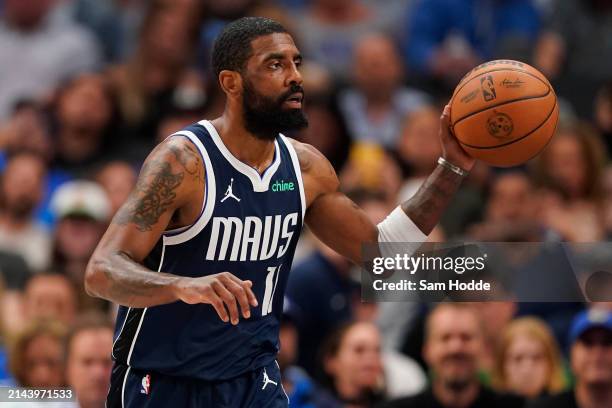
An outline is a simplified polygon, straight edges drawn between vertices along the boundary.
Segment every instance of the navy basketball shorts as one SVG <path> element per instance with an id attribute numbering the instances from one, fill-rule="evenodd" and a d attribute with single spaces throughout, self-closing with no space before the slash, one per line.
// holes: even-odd
<path id="1" fill-rule="evenodd" d="M 168 376 L 153 372 L 142 371 L 116 362 L 113 368 L 110 387 L 106 405 L 107 408 L 165 408 L 170 406 L 174 407 L 223 408 L 264 407 L 275 408 L 288 407 L 289 401 L 281 383 L 279 366 L 274 361 L 266 366 L 229 380 L 219 381 L 206 381 L 195 379 Z"/>

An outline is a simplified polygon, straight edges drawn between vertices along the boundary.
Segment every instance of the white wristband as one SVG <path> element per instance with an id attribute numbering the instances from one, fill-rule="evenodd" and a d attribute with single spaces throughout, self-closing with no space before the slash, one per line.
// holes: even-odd
<path id="1" fill-rule="evenodd" d="M 402 243 L 421 243 L 427 240 L 427 235 L 424 234 L 405 213 L 399 205 L 380 223 L 378 225 L 378 242 L 381 243 L 391 242 Z"/>

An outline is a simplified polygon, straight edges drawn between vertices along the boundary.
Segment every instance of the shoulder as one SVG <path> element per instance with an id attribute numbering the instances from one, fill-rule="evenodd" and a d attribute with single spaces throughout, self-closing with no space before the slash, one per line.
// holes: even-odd
<path id="1" fill-rule="evenodd" d="M 178 135 L 173 135 L 160 142 L 152 151 L 147 158 L 145 163 L 153 161 L 162 161 L 174 166 L 183 167 L 201 163 L 200 155 L 198 149 L 190 139 L 186 137 Z"/>
<path id="2" fill-rule="evenodd" d="M 157 145 L 149 155 L 143 164 L 140 174 L 137 187 L 142 187 L 148 184 L 158 184 L 179 189 L 188 192 L 195 189 L 199 189 L 200 184 L 204 181 L 205 171 L 201 156 L 196 146 L 186 137 L 173 136 L 175 137 L 169 137 Z"/>
<path id="3" fill-rule="evenodd" d="M 327 158 L 313 146 L 290 138 L 285 139 L 292 145 L 296 152 L 298 157 L 300 167 L 306 188 L 314 190 L 315 195 L 330 192 L 337 191 L 339 187 L 339 182 L 338 177 L 333 167 Z"/>

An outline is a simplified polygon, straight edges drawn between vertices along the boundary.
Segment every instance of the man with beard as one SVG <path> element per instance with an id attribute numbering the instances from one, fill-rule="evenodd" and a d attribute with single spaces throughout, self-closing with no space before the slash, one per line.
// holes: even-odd
<path id="1" fill-rule="evenodd" d="M 581 313 L 575 318 L 570 333 L 571 352 L 570 356 L 571 368 L 576 380 L 573 389 L 554 396 L 547 397 L 533 403 L 529 408 L 607 408 L 612 406 L 612 311 L 604 309 L 593 309 Z"/>
<path id="2" fill-rule="evenodd" d="M 0 248 L 21 255 L 33 271 L 40 271 L 48 266 L 50 259 L 50 252 L 51 240 L 47 231 L 41 226 L 37 224 L 34 218 L 34 212 L 42 199 L 45 187 L 46 167 L 42 159 L 38 156 L 28 153 L 20 153 L 10 157 L 0 182 Z"/>
<path id="3" fill-rule="evenodd" d="M 392 401 L 383 407 L 388 408 L 416 407 L 421 408 L 519 408 L 524 404 L 520 397 L 500 395 L 482 386 L 478 379 L 478 357 L 484 346 L 484 332 L 482 323 L 472 305 L 445 303 L 438 306 L 430 313 L 426 322 L 423 355 L 432 372 L 432 383 L 430 388 L 415 396 Z"/>
<path id="4" fill-rule="evenodd" d="M 448 107 L 443 114 L 440 136 L 445 152 L 436 169 L 414 197 L 397 208 L 377 226 L 338 189 L 338 178 L 328 160 L 317 150 L 280 134 L 306 127 L 307 121 L 302 111 L 304 94 L 300 69 L 302 58 L 287 30 L 273 20 L 251 16 L 229 24 L 218 37 L 213 48 L 212 64 L 227 101 L 222 116 L 211 121 L 203 120 L 166 139 L 147 158 L 134 191 L 116 215 L 88 264 L 85 286 L 88 293 L 120 304 L 113 353 L 115 359 L 107 407 L 165 406 L 286 407 L 288 403 L 275 359 L 278 351 L 279 324 L 287 277 L 302 226 L 305 222 L 323 243 L 359 264 L 362 244 L 385 242 L 421 242 L 426 239 L 474 162 L 448 132 Z"/>

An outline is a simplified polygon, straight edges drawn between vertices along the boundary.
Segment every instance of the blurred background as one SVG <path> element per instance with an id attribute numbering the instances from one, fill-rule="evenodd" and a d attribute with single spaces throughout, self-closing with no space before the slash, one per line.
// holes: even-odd
<path id="1" fill-rule="evenodd" d="M 500 170 L 478 163 L 431 236 L 431 241 L 551 241 L 592 242 L 612 239 L 612 87 L 612 1 L 599 0 L 0 0 L 0 383 L 28 386 L 73 386 L 82 406 L 102 406 L 108 388 L 115 307 L 83 293 L 85 265 L 110 219 L 134 186 L 140 165 L 150 150 L 168 135 L 202 118 L 213 119 L 224 110 L 224 98 L 208 64 L 213 40 L 227 22 L 242 16 L 265 16 L 279 21 L 291 32 L 305 59 L 302 69 L 310 128 L 290 136 L 314 146 L 326 155 L 340 176 L 342 189 L 377 222 L 400 202 L 411 197 L 434 167 L 441 152 L 437 135 L 441 110 L 459 79 L 478 63 L 497 58 L 522 60 L 540 69 L 553 83 L 561 104 L 561 116 L 555 137 L 541 155 L 522 167 Z M 362 304 L 353 266 L 304 231 L 288 285 L 280 361 L 295 406 L 367 406 L 386 399 L 418 393 L 426 387 L 433 363 L 422 358 L 423 335 L 431 304 Z M 595 307 L 610 311 L 611 305 L 497 302 L 477 305 L 481 343 L 477 353 L 479 379 L 497 389 L 530 396 L 560 391 L 574 385 L 567 357 L 571 321 L 579 311 Z M 512 328 L 515 320 L 528 315 L 551 341 L 534 342 L 544 356 L 550 342 L 559 353 L 554 358 L 538 360 L 562 371 L 561 381 L 548 379 L 535 392 L 516 384 L 503 374 L 512 337 L 538 338 Z"/>

